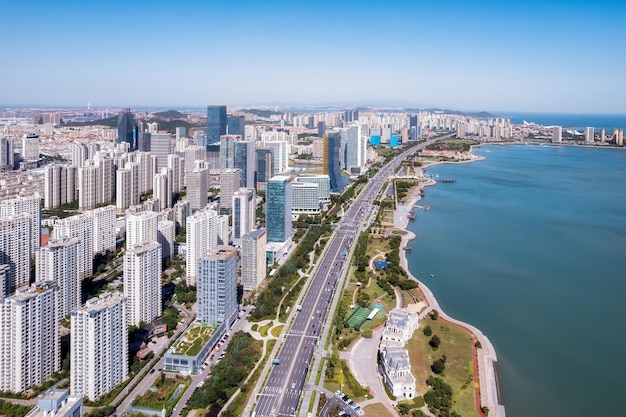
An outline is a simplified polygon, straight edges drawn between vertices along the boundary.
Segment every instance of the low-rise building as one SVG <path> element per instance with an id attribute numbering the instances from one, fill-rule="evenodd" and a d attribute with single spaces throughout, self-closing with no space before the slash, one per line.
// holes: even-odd
<path id="1" fill-rule="evenodd" d="M 415 379 L 411 373 L 410 359 L 407 351 L 404 347 L 381 345 L 379 352 L 379 368 L 384 382 L 397 400 L 411 399 L 417 395 Z"/>

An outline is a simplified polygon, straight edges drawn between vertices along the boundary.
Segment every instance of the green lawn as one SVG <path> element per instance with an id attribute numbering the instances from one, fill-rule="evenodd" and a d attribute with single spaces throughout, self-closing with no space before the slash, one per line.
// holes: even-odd
<path id="1" fill-rule="evenodd" d="M 474 343 L 467 331 L 457 326 L 441 320 L 432 321 L 428 316 L 420 322 L 420 326 L 408 343 L 407 346 L 410 356 L 412 372 L 416 379 L 416 389 L 421 397 L 429 389 L 425 382 L 428 377 L 433 374 L 430 367 L 435 360 L 445 355 L 446 359 L 444 372 L 440 376 L 452 387 L 454 404 L 452 410 L 466 417 L 478 417 L 479 415 L 475 407 L 474 376 L 470 364 L 473 360 L 472 351 Z M 433 350 L 428 344 L 431 337 L 423 335 L 423 330 L 428 324 L 434 333 L 442 340 L 437 350 Z"/>
<path id="2" fill-rule="evenodd" d="M 272 336 L 277 337 L 279 337 L 282 330 L 284 326 L 285 325 L 278 325 L 274 327 L 273 327 L 271 331 Z"/>
<path id="3" fill-rule="evenodd" d="M 182 395 L 189 384 L 189 379 L 176 377 L 174 378 L 170 378 L 163 375 L 157 379 L 152 387 L 143 395 L 137 398 L 133 401 L 133 405 L 141 406 L 158 410 L 175 405 L 178 398 Z"/>
<path id="4" fill-rule="evenodd" d="M 200 351 L 209 341 L 215 330 L 214 327 L 206 325 L 198 325 L 191 328 L 184 337 L 175 344 L 173 348 L 173 353 L 177 355 L 193 356 L 197 355 Z"/>
<path id="5" fill-rule="evenodd" d="M 394 417 L 385 406 L 381 403 L 375 403 L 365 406 L 363 409 L 365 417 Z"/>
<path id="6" fill-rule="evenodd" d="M 264 337 L 268 335 L 268 331 L 273 325 L 273 323 L 271 322 L 260 327 L 259 330 L 258 330 L 261 336 Z"/>

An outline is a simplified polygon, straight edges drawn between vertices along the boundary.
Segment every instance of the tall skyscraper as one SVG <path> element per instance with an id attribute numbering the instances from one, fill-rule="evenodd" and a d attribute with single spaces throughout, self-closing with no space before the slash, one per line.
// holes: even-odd
<path id="1" fill-rule="evenodd" d="M 269 148 L 259 148 L 255 150 L 255 185 L 257 191 L 265 191 L 267 186 L 267 181 L 272 177 L 274 172 L 273 155 L 273 150 Z"/>
<path id="2" fill-rule="evenodd" d="M 59 317 L 57 311 L 57 284 L 53 282 L 36 282 L 28 288 L 19 291 L 12 296 L 0 302 L 0 356 L 0 391 L 5 391 L 21 393 L 45 381 L 61 368 Z"/>
<path id="3" fill-rule="evenodd" d="M 366 146 L 361 134 L 361 129 L 360 125 L 355 125 L 347 128 L 343 133 L 345 136 L 345 159 L 344 163 L 345 169 L 348 173 L 357 175 L 360 174 L 362 168 L 365 163 L 365 156 Z"/>
<path id="4" fill-rule="evenodd" d="M 31 255 L 34 256 L 35 251 L 39 249 L 41 238 L 41 198 L 39 194 L 35 194 L 27 196 L 20 196 L 10 199 L 0 201 L 0 217 L 16 216 L 23 213 L 27 213 L 30 217 L 31 225 L 30 229 Z"/>
<path id="5" fill-rule="evenodd" d="M 227 135 L 240 135 L 245 138 L 245 116 L 227 116 Z"/>
<path id="6" fill-rule="evenodd" d="M 135 214 L 130 214 L 126 216 L 126 245 L 127 249 L 144 244 L 158 241 L 158 236 L 157 238 L 159 217 L 158 213 L 151 211 L 148 211 Z"/>
<path id="7" fill-rule="evenodd" d="M 224 135 L 220 137 L 220 169 L 234 168 L 235 154 L 235 146 L 236 142 L 241 141 L 241 136 L 229 135 Z"/>
<path id="8" fill-rule="evenodd" d="M 154 173 L 159 173 L 162 168 L 167 168 L 168 161 L 168 157 L 173 151 L 171 134 L 167 133 L 156 133 L 151 135 L 151 145 L 150 154 L 157 157 L 156 167 Z"/>
<path id="9" fill-rule="evenodd" d="M 594 128 L 592 127 L 587 127 L 585 130 L 585 142 L 588 143 L 593 143 L 594 141 L 594 133 L 595 135 Z"/>
<path id="10" fill-rule="evenodd" d="M 240 179 L 241 171 L 238 169 L 226 169 L 220 171 L 220 201 L 219 206 L 221 214 L 230 214 L 232 210 L 232 197 L 235 191 L 240 188 Z"/>
<path id="11" fill-rule="evenodd" d="M 274 168 L 273 175 L 278 175 L 283 173 L 288 170 L 288 143 L 285 141 L 267 141 L 262 145 L 266 148 L 272 149 L 273 153 L 273 160 Z"/>
<path id="12" fill-rule="evenodd" d="M 266 231 L 263 229 L 256 229 L 249 232 L 242 236 L 241 251 L 241 281 L 245 290 L 251 290 L 256 289 L 259 284 L 266 278 Z"/>
<path id="13" fill-rule="evenodd" d="M 127 250 L 124 256 L 124 276 L 123 280 L 124 294 L 128 300 L 128 325 L 138 326 L 141 322 L 149 323 L 162 315 L 162 297 L 161 284 L 162 262 L 161 245 L 155 241 L 135 246 Z"/>
<path id="14" fill-rule="evenodd" d="M 270 179 L 267 184 L 266 201 L 266 220 L 267 242 L 284 242 L 291 239 L 292 231 L 291 215 L 292 203 L 292 189 L 291 178 L 284 176 L 275 176 Z"/>
<path id="15" fill-rule="evenodd" d="M 340 133 L 329 133 L 324 138 L 323 174 L 329 175 L 330 181 L 331 192 L 336 193 L 341 193 L 345 186 L 345 181 L 341 174 L 340 163 Z"/>
<path id="16" fill-rule="evenodd" d="M 117 143 L 127 143 L 131 152 L 138 149 L 138 145 L 136 139 L 136 126 L 134 118 L 134 115 L 129 108 L 124 110 L 119 114 L 118 121 L 118 132 Z"/>
<path id="17" fill-rule="evenodd" d="M 10 138 L 0 138 L 0 171 L 8 171 L 13 170 L 14 163 L 14 159 L 13 142 Z"/>
<path id="18" fill-rule="evenodd" d="M 31 231 L 32 220 L 30 214 L 24 213 L 16 216 L 4 217 L 0 218 L 0 265 L 9 265 L 8 282 L 5 283 L 5 290 L 7 295 L 13 294 L 17 289 L 28 285 L 30 278 L 31 241 L 29 238 Z"/>
<path id="19" fill-rule="evenodd" d="M 77 259 L 77 266 L 79 278 L 82 279 L 92 276 L 93 272 L 93 220 L 85 214 L 81 214 L 62 219 L 56 220 L 52 234 L 52 239 L 73 238 L 78 238 L 79 240 Z"/>
<path id="20" fill-rule="evenodd" d="M 197 168 L 186 174 L 187 192 L 187 200 L 189 201 L 191 210 L 203 210 L 206 206 L 208 202 L 209 178 L 209 171 L 205 168 Z"/>
<path id="21" fill-rule="evenodd" d="M 228 328 L 233 323 L 237 315 L 237 249 L 231 246 L 217 246 L 200 259 L 198 267 L 198 283 L 197 288 L 198 310 L 198 317 L 203 323 L 214 324 L 228 323 Z"/>
<path id="22" fill-rule="evenodd" d="M 219 143 L 220 141 L 220 136 L 227 134 L 227 111 L 226 106 L 207 106 L 207 145 Z"/>
<path id="23" fill-rule="evenodd" d="M 255 192 L 253 188 L 241 188 L 233 194 L 232 209 L 233 218 L 232 219 L 232 235 L 233 245 L 240 246 L 242 237 L 249 231 L 255 228 L 255 215 L 256 213 Z"/>
<path id="24" fill-rule="evenodd" d="M 58 284 L 57 311 L 60 318 L 66 317 L 73 310 L 80 307 L 81 303 L 81 283 L 78 276 L 77 265 L 77 256 L 79 241 L 77 238 L 62 238 L 64 239 L 52 240 L 45 246 L 38 250 L 36 258 L 36 280 L 40 282 L 43 281 L 54 281 Z"/>
<path id="25" fill-rule="evenodd" d="M 254 142 L 250 141 L 240 141 L 234 143 L 234 168 L 240 169 L 240 187 L 251 188 L 255 188 L 255 180 L 254 176 L 255 160 L 254 162 L 255 153 Z"/>
<path id="26" fill-rule="evenodd" d="M 94 402 L 128 377 L 128 323 L 127 300 L 119 293 L 104 293 L 98 297 L 88 300 L 83 308 L 73 311 L 71 316 L 70 371 L 71 394 L 85 397 Z"/>
<path id="27" fill-rule="evenodd" d="M 326 126 L 324 121 L 319 121 L 317 125 L 318 129 L 318 137 L 323 138 L 323 137 L 326 132 Z"/>
<path id="28" fill-rule="evenodd" d="M 562 141 L 562 127 L 560 126 L 554 126 L 553 129 L 553 135 L 552 142 L 555 143 L 561 143 Z"/>

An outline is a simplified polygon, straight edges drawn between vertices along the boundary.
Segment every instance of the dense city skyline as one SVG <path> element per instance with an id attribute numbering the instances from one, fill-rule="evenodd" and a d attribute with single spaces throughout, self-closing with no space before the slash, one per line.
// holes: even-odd
<path id="1" fill-rule="evenodd" d="M 507 4 L 485 1 L 469 5 L 462 2 L 430 3 L 396 1 L 381 7 L 363 2 L 316 3 L 315 7 L 278 1 L 269 3 L 239 2 L 235 4 L 153 2 L 148 6 L 112 1 L 105 7 L 88 3 L 2 2 L 4 14 L 10 17 L 0 29 L 2 39 L 12 39 L 2 47 L 7 63 L 0 71 L 4 83 L 0 90 L 0 101 L 5 105 L 118 106 L 200 106 L 216 102 L 231 105 L 372 105 L 406 107 L 440 107 L 466 110 L 613 113 L 626 113 L 626 105 L 621 99 L 626 91 L 620 72 L 626 60 L 626 47 L 616 32 L 615 18 L 624 15 L 626 6 L 618 2 L 530 2 Z"/>

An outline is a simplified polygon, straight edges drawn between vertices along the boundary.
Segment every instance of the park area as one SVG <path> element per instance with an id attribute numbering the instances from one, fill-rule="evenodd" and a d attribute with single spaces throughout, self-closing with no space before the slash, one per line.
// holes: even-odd
<path id="1" fill-rule="evenodd" d="M 156 380 L 153 386 L 148 389 L 144 395 L 136 398 L 133 402 L 133 407 L 141 407 L 160 411 L 164 409 L 170 411 L 177 401 L 189 385 L 191 379 L 178 377 L 168 377 L 163 373 Z"/>
<path id="2" fill-rule="evenodd" d="M 435 320 L 429 314 L 420 323 L 420 327 L 409 341 L 407 347 L 410 357 L 412 372 L 416 379 L 416 390 L 423 397 L 431 388 L 425 381 L 430 377 L 437 376 L 450 386 L 452 390 L 452 410 L 465 417 L 479 417 L 476 405 L 475 386 L 478 382 L 473 370 L 473 351 L 474 341 L 468 332 L 464 329 L 439 318 Z M 433 363 L 443 357 L 444 369 L 437 375 L 433 370 Z M 434 336 L 438 337 L 440 341 L 436 349 L 429 344 Z"/>
<path id="3" fill-rule="evenodd" d="M 196 356 L 209 341 L 215 330 L 214 326 L 206 325 L 196 325 L 189 330 L 181 340 L 180 340 L 174 345 L 172 353 L 176 355 L 189 356 Z"/>

